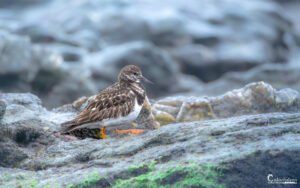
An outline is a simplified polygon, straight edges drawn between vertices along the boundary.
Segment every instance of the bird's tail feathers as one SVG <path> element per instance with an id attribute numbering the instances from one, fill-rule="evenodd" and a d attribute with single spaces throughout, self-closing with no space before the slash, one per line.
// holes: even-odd
<path id="1" fill-rule="evenodd" d="M 61 133 L 65 134 L 66 133 L 67 133 L 75 127 L 76 127 L 77 124 L 76 123 L 74 120 L 69 120 L 71 121 L 67 121 L 61 124 L 61 130 L 62 128 Z"/>
<path id="2" fill-rule="evenodd" d="M 72 121 L 68 121 L 61 124 L 62 130 L 61 132 L 64 134 L 65 133 L 79 129 L 91 129 L 100 128 L 100 127 L 99 123 L 95 122 L 88 122 L 79 124 L 74 120 L 70 120 Z"/>

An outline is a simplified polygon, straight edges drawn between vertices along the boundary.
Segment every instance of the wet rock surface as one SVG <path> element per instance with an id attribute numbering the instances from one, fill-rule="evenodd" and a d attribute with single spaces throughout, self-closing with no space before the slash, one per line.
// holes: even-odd
<path id="1" fill-rule="evenodd" d="M 147 86 L 149 95 L 156 98 L 179 93 L 193 93 L 197 95 L 214 94 L 220 94 L 254 81 L 271 81 L 272 75 L 253 80 L 240 72 L 257 67 L 257 72 L 265 72 L 263 65 L 274 65 L 278 63 L 289 65 L 292 60 L 298 63 L 299 38 L 293 24 L 295 19 L 287 15 L 278 2 L 254 0 L 245 2 L 236 0 L 232 1 L 222 0 L 220 2 L 207 0 L 199 1 L 193 0 L 188 3 L 177 1 L 126 1 L 122 0 L 108 1 L 98 1 L 82 0 L 78 2 L 70 2 L 57 0 L 45 1 L 25 0 L 27 1 L 1 2 L 5 11 L 0 12 L 0 47 L 1 53 L 0 90 L 6 92 L 31 92 L 37 95 L 43 100 L 46 107 L 53 108 L 70 102 L 83 95 L 92 95 L 114 82 L 121 67 L 126 64 L 137 64 L 141 66 L 146 76 L 153 80 L 155 84 Z M 229 75 L 233 72 L 241 73 L 241 84 L 235 83 Z"/>
<path id="2" fill-rule="evenodd" d="M 0 166 L 0 186 L 7 187 L 36 183 L 38 187 L 51 186 L 74 186 L 86 181 L 93 179 L 93 184 L 104 187 L 118 186 L 118 182 L 149 173 L 155 173 L 181 165 L 192 163 L 199 165 L 213 164 L 223 168 L 228 173 L 221 176 L 220 182 L 229 186 L 235 183 L 243 185 L 239 177 L 243 174 L 243 179 L 248 183 L 253 180 L 253 176 L 247 178 L 248 168 L 257 170 L 255 173 L 265 177 L 267 172 L 274 173 L 280 171 L 279 175 L 285 175 L 295 179 L 300 169 L 295 165 L 293 171 L 283 167 L 271 165 L 262 161 L 269 159 L 277 163 L 277 159 L 288 166 L 294 164 L 299 156 L 300 113 L 299 93 L 291 89 L 276 90 L 272 86 L 261 82 L 251 84 L 217 97 L 205 98 L 199 97 L 195 100 L 188 97 L 167 98 L 154 102 L 152 110 L 158 121 L 163 120 L 164 116 L 173 117 L 176 122 L 170 121 L 160 128 L 147 131 L 144 135 L 118 138 L 113 137 L 103 140 L 86 139 L 82 140 L 65 141 L 60 138 L 55 137 L 53 133 L 60 130 L 60 123 L 72 118 L 78 111 L 71 105 L 66 105 L 51 111 L 45 109 L 38 98 L 31 94 L 0 94 L 1 100 L 5 102 L 7 106 L 1 125 L 0 150 L 1 159 Z M 181 180 L 175 177 L 183 176 L 190 171 L 183 170 L 175 173 L 173 179 L 168 178 L 161 180 L 165 184 L 172 184 Z M 234 169 L 241 169 L 242 173 L 238 175 Z M 265 181 L 261 177 L 258 182 Z M 159 120 L 158 113 L 162 113 Z M 81 103 L 77 101 L 77 107 Z"/>

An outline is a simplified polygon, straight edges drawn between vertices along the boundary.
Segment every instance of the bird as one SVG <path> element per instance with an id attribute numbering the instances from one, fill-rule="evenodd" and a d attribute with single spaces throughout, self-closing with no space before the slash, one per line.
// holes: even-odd
<path id="1" fill-rule="evenodd" d="M 61 133 L 65 135 L 70 135 L 79 138 L 87 138 L 87 137 L 99 139 L 106 139 L 105 128 L 111 126 L 120 125 L 133 122 L 137 118 L 141 111 L 144 101 L 148 100 L 145 89 L 143 85 L 143 81 L 150 82 L 147 78 L 144 77 L 140 68 L 135 65 L 127 65 L 122 68 L 118 76 L 118 80 L 113 84 L 100 92 L 94 98 L 90 100 L 86 107 L 72 120 L 62 123 L 61 125 L 63 129 Z M 139 134 L 143 131 L 136 129 L 132 129 L 132 134 Z"/>

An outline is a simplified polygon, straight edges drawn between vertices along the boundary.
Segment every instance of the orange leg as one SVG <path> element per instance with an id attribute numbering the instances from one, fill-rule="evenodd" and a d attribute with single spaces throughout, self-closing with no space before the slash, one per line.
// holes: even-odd
<path id="1" fill-rule="evenodd" d="M 132 129 L 120 130 L 116 129 L 115 132 L 117 134 L 130 134 L 137 135 L 141 134 L 145 132 L 145 130 L 139 129 Z"/>
<path id="2" fill-rule="evenodd" d="M 101 127 L 101 138 L 104 139 L 106 138 L 105 130 L 104 126 L 102 129 Z"/>

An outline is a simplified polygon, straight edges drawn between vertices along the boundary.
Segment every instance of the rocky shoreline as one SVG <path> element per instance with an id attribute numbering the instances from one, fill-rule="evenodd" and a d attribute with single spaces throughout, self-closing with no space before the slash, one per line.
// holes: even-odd
<path id="1" fill-rule="evenodd" d="M 79 187 L 90 182 L 87 187 L 94 186 L 111 187 L 126 186 L 131 182 L 138 181 L 142 176 L 148 180 L 140 184 L 155 183 L 159 185 L 181 185 L 187 181 L 191 183 L 182 173 L 189 173 L 198 169 L 210 170 L 217 175 L 211 177 L 214 186 L 229 186 L 235 184 L 248 183 L 262 175 L 255 184 L 260 185 L 266 185 L 265 173 L 275 171 L 277 175 L 296 176 L 300 169 L 295 165 L 292 170 L 279 164 L 293 166 L 299 158 L 300 110 L 300 96 L 297 91 L 290 89 L 275 90 L 272 86 L 262 82 L 250 84 L 240 89 L 231 91 L 221 96 L 208 98 L 198 97 L 175 97 L 162 99 L 154 102 L 152 108 L 155 119 L 161 123 L 161 128 L 156 129 L 139 136 L 128 136 L 120 138 L 110 138 L 103 140 L 88 139 L 73 141 L 65 141 L 54 136 L 52 132 L 59 131 L 61 122 L 76 115 L 76 110 L 71 104 L 49 111 L 43 107 L 40 99 L 31 94 L 0 94 L 0 98 L 6 105 L 6 111 L 2 119 L 1 126 L 0 148 L 1 168 L 0 187 L 6 187 L 29 186 L 33 183 L 36 187 L 57 186 L 68 187 Z M 169 172 L 173 177 L 170 181 L 167 175 L 164 184 L 150 178 L 156 174 Z M 257 176 L 245 177 L 251 168 L 256 169 Z M 236 174 L 233 169 L 239 169 L 246 175 L 241 179 L 242 174 Z M 270 160 L 279 165 L 275 168 L 271 162 L 265 165 L 265 160 Z M 172 168 L 178 169 L 173 173 Z M 218 174 L 219 171 L 227 173 Z"/>

